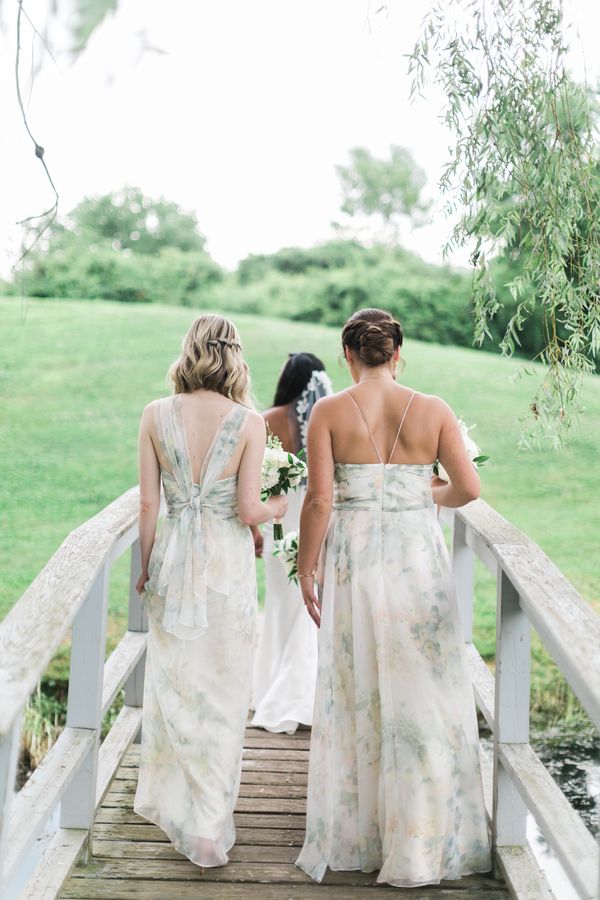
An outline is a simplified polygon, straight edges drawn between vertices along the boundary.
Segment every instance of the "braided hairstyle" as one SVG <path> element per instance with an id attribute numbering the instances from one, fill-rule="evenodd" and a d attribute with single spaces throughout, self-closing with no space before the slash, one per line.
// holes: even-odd
<path id="1" fill-rule="evenodd" d="M 358 311 L 349 318 L 342 331 L 342 347 L 351 349 L 361 362 L 368 367 L 375 367 L 383 365 L 391 361 L 395 350 L 402 346 L 403 340 L 403 333 L 400 323 L 393 318 L 391 314 L 383 310 L 375 308 L 367 308 Z"/>

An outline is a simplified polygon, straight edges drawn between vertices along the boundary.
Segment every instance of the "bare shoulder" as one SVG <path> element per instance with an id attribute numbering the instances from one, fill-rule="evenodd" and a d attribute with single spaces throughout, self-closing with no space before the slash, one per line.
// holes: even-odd
<path id="1" fill-rule="evenodd" d="M 341 392 L 322 397 L 318 399 L 312 409 L 310 417 L 311 422 L 315 416 L 320 421 L 324 421 L 331 416 L 337 415 L 339 408 L 348 401 L 341 396 L 346 392 Z"/>
<path id="2" fill-rule="evenodd" d="M 450 406 L 440 396 L 415 392 L 415 399 L 417 399 L 425 412 L 433 418 L 437 419 L 441 423 L 454 418 L 454 414 Z"/>
<path id="3" fill-rule="evenodd" d="M 152 424 L 154 420 L 155 411 L 160 404 L 169 398 L 159 398 L 147 403 L 142 412 L 141 419 L 141 424 L 146 426 Z"/>
<path id="4" fill-rule="evenodd" d="M 265 419 L 262 414 L 252 409 L 248 409 L 246 420 L 246 426 L 253 431 L 260 431 L 265 432 Z"/>

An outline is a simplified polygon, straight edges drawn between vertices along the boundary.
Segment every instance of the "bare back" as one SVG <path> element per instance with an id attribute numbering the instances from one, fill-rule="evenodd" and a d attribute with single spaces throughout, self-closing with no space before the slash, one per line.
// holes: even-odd
<path id="1" fill-rule="evenodd" d="M 327 413 L 334 461 L 341 464 L 431 464 L 437 459 L 440 434 L 443 422 L 442 403 L 438 398 L 419 393 L 386 379 L 368 379 L 328 399 Z"/>
<path id="2" fill-rule="evenodd" d="M 207 458 L 216 436 L 219 432 L 224 419 L 231 411 L 235 405 L 232 401 L 220 394 L 212 391 L 198 391 L 180 395 L 182 421 L 189 456 L 193 482 L 199 483 L 204 462 Z M 243 439 L 235 449 L 219 477 L 226 478 L 238 472 L 245 445 Z M 168 472 L 171 468 L 158 439 L 155 422 L 152 418 L 149 428 L 151 439 L 161 468 Z"/>

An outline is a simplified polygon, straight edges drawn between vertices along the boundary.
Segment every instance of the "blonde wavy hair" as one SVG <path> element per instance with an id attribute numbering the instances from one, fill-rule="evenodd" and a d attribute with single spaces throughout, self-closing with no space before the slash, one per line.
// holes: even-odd
<path id="1" fill-rule="evenodd" d="M 206 313 L 200 316 L 194 321 L 183 340 L 181 354 L 169 369 L 168 376 L 173 386 L 174 393 L 187 393 L 200 389 L 219 392 L 233 401 L 251 407 L 249 369 L 243 357 L 239 333 L 234 323 L 228 319 L 217 314 Z"/>

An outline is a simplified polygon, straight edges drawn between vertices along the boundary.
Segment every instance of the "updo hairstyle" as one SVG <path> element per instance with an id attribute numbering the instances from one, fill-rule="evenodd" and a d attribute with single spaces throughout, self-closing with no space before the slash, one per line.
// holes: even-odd
<path id="1" fill-rule="evenodd" d="M 357 311 L 349 318 L 342 331 L 342 348 L 348 347 L 358 357 L 362 364 L 368 367 L 377 367 L 390 362 L 396 349 L 402 346 L 403 334 L 400 323 L 393 318 L 391 314 L 383 310 L 375 308 L 368 308 Z"/>
<path id="2" fill-rule="evenodd" d="M 200 389 L 217 392 L 242 405 L 250 406 L 250 380 L 248 367 L 243 357 L 239 332 L 232 321 L 220 315 L 209 313 L 200 316 L 194 321 L 183 340 L 181 355 L 171 366 L 168 373 L 175 393 L 187 393 Z"/>

